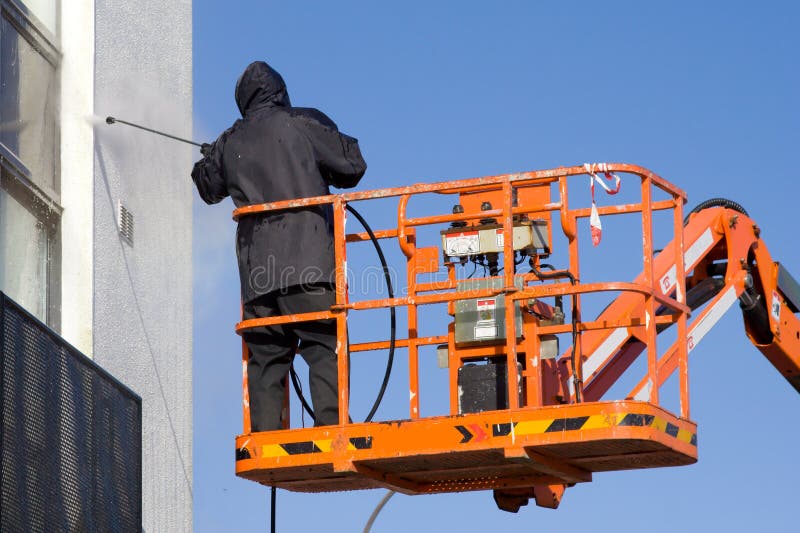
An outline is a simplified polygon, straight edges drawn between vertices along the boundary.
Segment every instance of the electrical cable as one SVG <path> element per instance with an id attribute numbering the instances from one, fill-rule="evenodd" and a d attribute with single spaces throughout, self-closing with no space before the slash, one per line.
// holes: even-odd
<path id="1" fill-rule="evenodd" d="M 577 372 L 577 352 L 576 354 L 578 336 L 577 325 L 578 320 L 577 311 L 577 294 L 573 292 L 571 295 L 571 304 L 572 348 L 570 358 L 573 370 L 573 378 L 576 404 L 582 402 L 582 398 L 580 385 L 582 381 Z M 538 270 L 531 258 L 530 263 L 531 271 L 538 277 L 543 280 L 561 278 L 567 277 L 574 287 L 577 282 L 575 276 L 568 270 L 553 270 L 547 273 Z M 543 265 L 552 269 L 552 265 L 547 264 Z"/>
<path id="2" fill-rule="evenodd" d="M 467 278 L 467 279 L 471 279 L 475 274 L 477 272 L 478 262 L 473 260 L 474 267 L 471 273 Z"/>
<path id="3" fill-rule="evenodd" d="M 396 313 L 395 306 L 390 306 L 390 333 L 389 350 L 386 368 L 381 386 L 375 401 L 364 422 L 371 422 L 383 399 L 390 377 L 393 365 L 396 340 Z M 373 244 L 380 260 L 386 282 L 389 299 L 394 299 L 394 291 L 389 268 L 385 256 L 378 240 L 370 226 L 360 213 L 348 204 L 345 208 L 355 216 L 364 228 Z M 298 396 L 305 411 L 314 419 L 313 410 L 302 394 L 298 377 L 292 364 L 290 368 L 290 374 L 294 390 Z"/>

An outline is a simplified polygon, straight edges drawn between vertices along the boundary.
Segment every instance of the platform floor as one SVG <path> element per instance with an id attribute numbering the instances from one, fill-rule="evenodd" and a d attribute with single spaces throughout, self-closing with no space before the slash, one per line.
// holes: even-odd
<path id="1" fill-rule="evenodd" d="M 633 401 L 587 403 L 409 420 L 255 433 L 236 437 L 236 472 L 238 476 L 264 484 L 298 492 L 321 492 L 387 488 L 409 494 L 453 492 L 587 482 L 595 472 L 689 465 L 697 461 L 696 425 L 652 404 Z"/>

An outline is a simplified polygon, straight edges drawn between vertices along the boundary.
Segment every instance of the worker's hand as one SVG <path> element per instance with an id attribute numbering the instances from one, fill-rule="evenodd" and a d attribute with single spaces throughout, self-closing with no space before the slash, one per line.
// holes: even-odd
<path id="1" fill-rule="evenodd" d="M 203 143 L 200 148 L 201 155 L 205 156 L 204 157 L 208 156 L 211 152 L 213 147 L 213 145 L 208 143 Z"/>

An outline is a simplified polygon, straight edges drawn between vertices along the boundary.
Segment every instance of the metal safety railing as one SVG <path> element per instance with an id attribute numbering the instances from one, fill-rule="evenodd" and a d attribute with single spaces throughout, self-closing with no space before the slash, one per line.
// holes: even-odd
<path id="1" fill-rule="evenodd" d="M 577 221 L 592 216 L 592 208 L 570 208 L 568 189 L 569 179 L 586 174 L 590 168 L 578 166 L 469 179 L 282 201 L 239 208 L 232 213 L 235 220 L 254 214 L 328 204 L 333 208 L 336 302 L 332 309 L 311 313 L 244 320 L 235 325 L 238 334 L 251 328 L 322 319 L 336 319 L 339 348 L 338 355 L 339 424 L 348 424 L 349 407 L 349 353 L 389 349 L 390 340 L 349 344 L 346 318 L 350 312 L 370 309 L 406 307 L 407 313 L 407 335 L 395 341 L 395 347 L 407 349 L 409 376 L 409 418 L 420 419 L 419 347 L 433 345 L 449 346 L 451 414 L 457 414 L 457 368 L 471 357 L 489 356 L 506 358 L 507 383 L 525 382 L 525 395 L 508 394 L 508 409 L 531 408 L 552 404 L 554 395 L 566 403 L 583 400 L 584 364 L 605 340 L 620 328 L 634 332 L 647 354 L 647 380 L 650 384 L 647 401 L 659 405 L 659 388 L 657 338 L 659 325 L 677 324 L 677 362 L 682 419 L 689 416 L 687 348 L 686 341 L 687 315 L 682 214 L 686 193 L 645 168 L 628 164 L 607 164 L 605 170 L 639 179 L 640 201 L 596 208 L 600 216 L 641 213 L 642 274 L 632 282 L 581 283 Z M 348 244 L 369 240 L 367 232 L 345 233 L 346 206 L 351 202 L 398 197 L 397 227 L 373 232 L 378 240 L 396 239 L 406 259 L 406 292 L 402 297 L 350 301 L 345 270 Z M 502 238 L 501 287 L 458 291 L 458 262 L 446 261 L 447 280 L 420 282 L 418 276 L 438 269 L 441 250 L 436 246 L 418 247 L 416 228 L 475 222 L 489 217 L 498 221 L 498 244 Z M 464 348 L 456 346 L 452 325 L 447 334 L 419 337 L 419 306 L 445 304 L 452 315 L 456 301 L 505 295 L 505 341 L 499 344 Z M 516 273 L 513 228 L 518 217 L 544 217 L 550 231 L 556 214 L 568 248 L 568 266 L 561 271 L 573 279 L 546 284 L 541 272 Z M 480 211 L 413 217 L 406 215 L 411 198 L 425 193 L 491 195 L 502 200 L 500 206 Z M 524 315 L 523 332 L 516 331 L 515 303 L 554 297 L 569 297 L 573 302 L 573 319 L 569 323 L 544 325 L 529 314 Z M 655 211 L 671 211 L 673 241 L 671 262 L 676 267 L 668 288 L 663 286 L 663 277 L 654 270 L 653 219 Z M 581 295 L 600 292 L 621 293 L 617 300 L 626 300 L 626 312 L 614 318 L 584 321 L 581 316 Z M 541 360 L 539 343 L 541 335 L 566 335 L 572 334 L 576 344 L 554 363 Z M 247 345 L 243 342 L 244 433 L 251 432 L 247 384 Z M 531 202 L 521 201 L 524 191 L 557 189 L 557 198 L 551 202 L 549 191 Z M 526 353 L 526 368 L 518 368 L 518 353 Z M 656 188 L 666 194 L 666 199 L 654 200 Z"/>

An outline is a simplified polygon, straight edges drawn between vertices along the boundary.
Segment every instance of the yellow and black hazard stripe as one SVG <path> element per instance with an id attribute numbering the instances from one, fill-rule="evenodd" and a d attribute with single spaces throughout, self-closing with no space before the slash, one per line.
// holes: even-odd
<path id="1" fill-rule="evenodd" d="M 318 440 L 268 444 L 261 445 L 261 457 L 272 457 L 291 456 L 308 454 L 325 453 L 332 451 L 332 439 L 322 439 Z M 348 450 L 363 450 L 372 448 L 373 440 L 371 436 L 365 436 L 363 437 L 353 437 L 349 439 L 348 446 Z M 247 448 L 242 448 L 237 450 L 236 457 L 237 461 L 250 458 L 251 454 Z"/>
<path id="2" fill-rule="evenodd" d="M 348 449 L 354 449 L 358 450 L 371 449 L 372 447 L 372 436 L 367 436 L 365 437 L 354 437 L 349 439 Z"/>
<path id="3" fill-rule="evenodd" d="M 324 440 L 305 441 L 281 443 L 267 444 L 261 445 L 261 457 L 274 457 L 289 456 L 309 454 L 322 453 L 330 451 L 332 439 L 322 439 Z"/>
<path id="4" fill-rule="evenodd" d="M 697 435 L 689 431 L 682 430 L 677 426 L 653 415 L 632 414 L 630 413 L 624 416 L 616 426 L 630 426 L 653 427 L 660 430 L 677 439 L 687 443 L 693 446 L 697 446 Z"/>
<path id="5" fill-rule="evenodd" d="M 654 427 L 681 441 L 697 447 L 697 437 L 695 433 L 681 429 L 677 426 L 653 415 L 629 413 L 617 415 L 599 415 L 525 421 L 519 422 L 495 424 L 492 427 L 492 437 L 504 437 L 513 433 L 518 436 L 602 428 L 631 426 L 642 427 Z M 463 437 L 462 426 L 455 427 Z M 462 444 L 470 440 L 462 439 Z"/>

